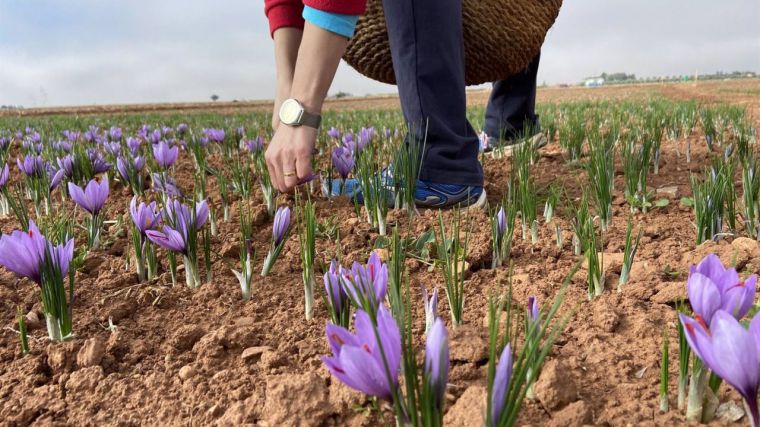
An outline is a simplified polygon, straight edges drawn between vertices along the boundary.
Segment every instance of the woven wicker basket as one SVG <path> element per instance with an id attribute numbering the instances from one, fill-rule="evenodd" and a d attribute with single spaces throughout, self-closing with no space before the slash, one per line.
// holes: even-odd
<path id="1" fill-rule="evenodd" d="M 463 0 L 463 25 L 465 49 L 466 85 L 472 85 L 501 80 L 524 69 L 540 50 L 546 34 L 558 15 L 563 0 Z M 395 84 L 395 80 L 382 4 L 382 0 L 368 0 L 366 14 L 359 19 L 354 37 L 351 40 L 344 58 L 349 64 L 363 75 L 385 83 Z"/>

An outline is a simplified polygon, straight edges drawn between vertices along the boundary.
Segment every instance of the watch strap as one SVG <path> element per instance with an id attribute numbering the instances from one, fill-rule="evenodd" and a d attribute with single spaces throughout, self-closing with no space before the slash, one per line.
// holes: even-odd
<path id="1" fill-rule="evenodd" d="M 300 124 L 304 126 L 313 127 L 311 128 L 319 129 L 321 122 L 321 115 L 317 114 L 313 114 L 308 112 L 304 110 L 301 117 Z"/>

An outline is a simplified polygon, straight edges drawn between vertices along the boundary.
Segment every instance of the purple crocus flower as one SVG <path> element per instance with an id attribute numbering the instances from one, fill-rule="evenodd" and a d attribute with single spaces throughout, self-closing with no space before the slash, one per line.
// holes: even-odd
<path id="1" fill-rule="evenodd" d="M 156 129 L 151 132 L 151 133 L 147 135 L 147 139 L 154 145 L 159 143 L 161 141 L 162 135 L 161 131 L 160 129 Z"/>
<path id="2" fill-rule="evenodd" d="M 734 268 L 726 269 L 715 254 L 709 254 L 696 266 L 692 266 L 687 284 L 687 291 L 690 303 L 695 314 L 703 319 L 706 324 L 710 324 L 713 315 L 718 309 L 722 309 L 732 314 L 737 319 L 743 318 L 752 306 L 755 296 L 757 281 L 757 275 L 750 276 L 746 281 L 742 281 Z"/>
<path id="3" fill-rule="evenodd" d="M 57 163 L 60 171 L 61 169 L 67 178 L 71 178 L 73 175 L 73 168 L 74 160 L 72 154 L 68 154 L 64 156 L 57 159 Z"/>
<path id="4" fill-rule="evenodd" d="M 152 230 L 146 230 L 145 233 L 149 240 L 158 245 L 168 250 L 181 253 L 187 256 L 187 242 L 189 233 L 193 223 L 190 208 L 176 200 L 166 205 L 165 212 L 168 221 L 173 226 L 164 225 L 162 231 Z M 200 229 L 205 223 L 209 214 L 207 202 L 205 200 L 195 205 L 195 230 Z"/>
<path id="5" fill-rule="evenodd" d="M 202 129 L 205 135 L 209 141 L 214 142 L 220 143 L 224 141 L 225 137 L 225 131 L 222 129 Z"/>
<path id="6" fill-rule="evenodd" d="M 342 142 L 344 146 L 348 147 L 353 150 L 355 146 L 354 137 L 352 133 L 351 132 L 347 132 L 343 135 L 342 140 Z"/>
<path id="7" fill-rule="evenodd" d="M 513 358 L 510 345 L 508 343 L 504 348 L 500 356 L 495 375 L 493 385 L 491 406 L 492 404 L 492 424 L 497 426 L 505 405 L 506 394 L 509 389 L 511 379 L 512 371 Z"/>
<path id="8" fill-rule="evenodd" d="M 167 221 L 176 229 L 186 236 L 188 228 L 193 222 L 192 212 L 188 206 L 175 199 L 167 204 L 164 209 L 164 214 Z M 195 229 L 198 230 L 206 223 L 209 215 L 209 210 L 207 201 L 203 200 L 195 204 L 195 217 L 194 219 Z"/>
<path id="9" fill-rule="evenodd" d="M 142 235 L 146 237 L 146 231 L 154 229 L 160 221 L 161 217 L 160 213 L 157 210 L 155 201 L 148 204 L 142 202 L 137 206 L 137 196 L 134 196 L 131 201 L 129 206 L 130 212 L 133 222 Z"/>
<path id="10" fill-rule="evenodd" d="M 346 179 L 353 169 L 355 164 L 355 161 L 353 152 L 342 146 L 332 149 L 332 164 L 342 179 Z"/>
<path id="11" fill-rule="evenodd" d="M 75 131 L 65 130 L 64 129 L 63 134 L 66 139 L 71 142 L 75 142 L 79 140 L 81 136 L 81 132 L 79 131 Z"/>
<path id="12" fill-rule="evenodd" d="M 9 168 L 7 162 L 0 173 L 0 189 L 4 188 L 7 184 L 9 179 Z"/>
<path id="13" fill-rule="evenodd" d="M 243 140 L 242 144 L 245 150 L 250 153 L 254 153 L 258 152 L 262 150 L 264 145 L 264 141 L 263 137 L 259 136 L 254 139 Z"/>
<path id="14" fill-rule="evenodd" d="M 238 139 L 241 139 L 245 137 L 245 128 L 242 126 L 240 126 L 236 128 L 236 135 Z"/>
<path id="15" fill-rule="evenodd" d="M 339 140 L 341 135 L 339 130 L 337 128 L 333 127 L 332 127 L 327 131 L 327 135 L 331 138 L 337 140 Z"/>
<path id="16" fill-rule="evenodd" d="M 170 197 L 182 197 L 182 194 L 180 190 L 177 186 L 173 178 L 167 175 L 163 176 L 158 173 L 151 174 L 153 185 L 153 191 L 160 193 L 163 193 Z"/>
<path id="17" fill-rule="evenodd" d="M 284 239 L 288 230 L 290 221 L 291 213 L 290 207 L 283 206 L 278 208 L 275 215 L 273 227 L 273 238 L 274 246 L 279 246 Z"/>
<path id="18" fill-rule="evenodd" d="M 126 142 L 127 146 L 131 153 L 135 156 L 138 154 L 142 144 L 142 140 L 138 138 L 130 137 L 126 139 Z"/>
<path id="19" fill-rule="evenodd" d="M 112 126 L 109 130 L 109 136 L 112 141 L 121 141 L 122 137 L 122 129 L 118 127 L 114 126 Z"/>
<path id="20" fill-rule="evenodd" d="M 186 241 L 184 236 L 176 230 L 173 229 L 167 225 L 164 225 L 162 231 L 152 230 L 147 230 L 146 235 L 149 240 L 155 244 L 173 252 L 186 254 Z"/>
<path id="21" fill-rule="evenodd" d="M 53 149 L 61 151 L 66 153 L 70 153 L 73 147 L 73 145 L 70 141 L 64 140 L 59 140 L 52 143 L 52 145 Z"/>
<path id="22" fill-rule="evenodd" d="M 749 330 L 745 329 L 732 314 L 724 310 L 717 310 L 713 315 L 709 330 L 701 319 L 693 319 L 683 314 L 679 314 L 680 320 L 683 326 L 687 340 L 691 348 L 710 370 L 736 389 L 743 397 L 753 421 L 751 425 L 756 426 L 760 425 L 760 414 L 758 410 L 758 392 L 760 388 L 760 315 L 755 315 L 750 324 Z"/>
<path id="23" fill-rule="evenodd" d="M 117 159 L 117 170 L 124 182 L 129 182 L 131 173 L 129 172 L 137 171 L 141 171 L 145 164 L 145 159 L 141 156 L 137 156 L 131 159 L 119 156 Z"/>
<path id="24" fill-rule="evenodd" d="M 321 359 L 332 375 L 352 389 L 386 400 L 391 401 L 398 385 L 398 377 L 401 359 L 401 336 L 396 322 L 391 314 L 384 306 L 380 306 L 377 315 L 376 331 L 368 314 L 361 310 L 356 313 L 355 324 L 356 333 L 352 334 L 347 329 L 331 324 L 326 327 L 327 339 L 333 354 L 330 358 L 324 355 Z"/>
<path id="25" fill-rule="evenodd" d="M 371 142 L 375 135 L 375 130 L 372 126 L 368 128 L 361 128 L 357 136 L 357 149 L 360 151 L 365 148 L 367 144 Z"/>
<path id="26" fill-rule="evenodd" d="M 170 147 L 169 145 L 164 139 L 157 144 L 153 145 L 153 154 L 156 161 L 162 168 L 166 169 L 170 167 L 174 164 L 177 159 L 179 152 L 178 146 Z"/>
<path id="27" fill-rule="evenodd" d="M 324 284 L 329 303 L 333 308 L 336 313 L 340 313 L 346 301 L 346 294 L 341 284 L 341 278 L 345 271 L 343 267 L 338 264 L 336 260 L 333 259 L 330 264 L 329 270 L 324 275 Z"/>
<path id="28" fill-rule="evenodd" d="M 43 160 L 40 156 L 30 156 L 26 155 L 22 163 L 21 158 L 17 158 L 17 166 L 25 175 L 29 177 L 38 176 L 42 174 L 45 170 L 45 164 Z"/>
<path id="29" fill-rule="evenodd" d="M 373 251 L 370 256 L 366 265 L 359 264 L 357 261 L 353 263 L 350 274 L 348 271 L 343 277 L 344 281 L 344 287 L 349 297 L 357 306 L 362 307 L 362 302 L 365 301 L 377 306 L 385 299 L 387 293 L 388 279 L 388 272 L 387 265 L 381 261 L 377 253 Z"/>
<path id="30" fill-rule="evenodd" d="M 68 189 L 70 197 L 79 207 L 88 211 L 91 215 L 96 216 L 103 207 L 109 194 L 109 184 L 107 174 L 100 183 L 93 179 L 89 182 L 84 190 L 82 188 L 71 182 L 68 183 Z"/>
<path id="31" fill-rule="evenodd" d="M 109 155 L 116 156 L 120 155 L 122 147 L 120 142 L 113 141 L 109 142 L 107 141 L 103 143 L 103 147 L 104 149 Z"/>
<path id="32" fill-rule="evenodd" d="M 52 246 L 40 232 L 34 221 L 30 219 L 28 232 L 16 230 L 9 235 L 1 235 L 0 240 L 0 264 L 10 271 L 22 277 L 26 277 L 39 284 L 42 283 L 41 267 L 47 249 L 63 277 L 67 276 L 70 262 L 73 257 L 73 239 L 68 240 L 64 245 Z"/>
<path id="33" fill-rule="evenodd" d="M 185 123 L 181 123 L 177 126 L 176 131 L 179 135 L 180 136 L 182 136 L 188 132 L 189 128 L 189 126 Z"/>
<path id="34" fill-rule="evenodd" d="M 528 299 L 526 313 L 528 321 L 532 324 L 538 322 L 539 318 L 539 307 L 536 296 L 530 296 Z"/>
<path id="35" fill-rule="evenodd" d="M 11 139 L 7 137 L 0 137 L 0 150 L 4 150 L 10 145 L 11 141 Z"/>
<path id="36" fill-rule="evenodd" d="M 504 234 L 506 230 L 506 220 L 504 208 L 502 205 L 497 213 L 496 217 L 497 223 L 497 231 L 499 236 L 505 235 Z"/>
<path id="37" fill-rule="evenodd" d="M 105 173 L 111 169 L 112 165 L 106 161 L 101 152 L 93 148 L 87 149 L 87 154 L 92 166 L 92 169 L 95 174 Z"/>
<path id="38" fill-rule="evenodd" d="M 60 169 L 56 171 L 51 167 L 48 173 L 49 181 L 49 191 L 55 190 L 60 184 L 64 176 L 64 170 Z"/>
<path id="39" fill-rule="evenodd" d="M 434 288 L 433 292 L 429 300 L 427 290 L 423 285 L 422 289 L 424 310 L 425 311 L 426 327 L 426 334 L 430 333 L 431 330 L 437 317 L 437 309 L 438 291 L 438 287 Z"/>
<path id="40" fill-rule="evenodd" d="M 425 357 L 425 375 L 426 381 L 428 381 L 436 399 L 437 406 L 442 409 L 445 396 L 446 384 L 447 384 L 450 364 L 449 353 L 448 335 L 443 321 L 437 317 L 430 331 L 427 335 Z"/>

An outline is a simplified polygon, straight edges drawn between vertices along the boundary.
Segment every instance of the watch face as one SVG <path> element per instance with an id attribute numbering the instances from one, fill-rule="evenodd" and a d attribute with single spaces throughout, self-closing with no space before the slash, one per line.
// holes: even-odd
<path id="1" fill-rule="evenodd" d="M 280 121 L 286 124 L 292 125 L 293 124 L 297 124 L 301 117 L 303 109 L 297 101 L 293 99 L 288 99 L 282 103 L 279 113 Z"/>

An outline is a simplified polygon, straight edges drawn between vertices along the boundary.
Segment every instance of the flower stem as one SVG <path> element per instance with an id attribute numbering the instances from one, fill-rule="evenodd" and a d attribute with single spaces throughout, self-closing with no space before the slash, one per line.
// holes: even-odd
<path id="1" fill-rule="evenodd" d="M 60 319 L 56 317 L 49 314 L 45 315 L 49 337 L 51 341 L 63 341 L 63 336 L 61 330 L 61 324 Z"/>
<path id="2" fill-rule="evenodd" d="M 184 256 L 184 260 L 186 283 L 187 287 L 192 289 L 197 288 L 200 284 L 200 278 L 197 264 L 197 260 L 192 260 L 189 256 Z"/>
<path id="3" fill-rule="evenodd" d="M 313 274 L 309 274 L 309 276 L 305 283 L 304 289 L 305 293 L 305 317 L 307 321 L 311 321 L 313 317 L 314 289 L 314 278 Z"/>
<path id="4" fill-rule="evenodd" d="M 691 379 L 689 387 L 688 400 L 686 412 L 686 418 L 690 421 L 700 421 L 702 417 L 703 402 L 705 385 L 706 373 L 702 361 L 697 358 L 694 358 Z"/>
<path id="5" fill-rule="evenodd" d="M 760 411 L 758 408 L 758 404 L 756 396 L 754 401 L 747 402 L 745 399 L 743 402 L 745 407 L 745 411 L 749 414 L 750 427 L 760 427 Z"/>

